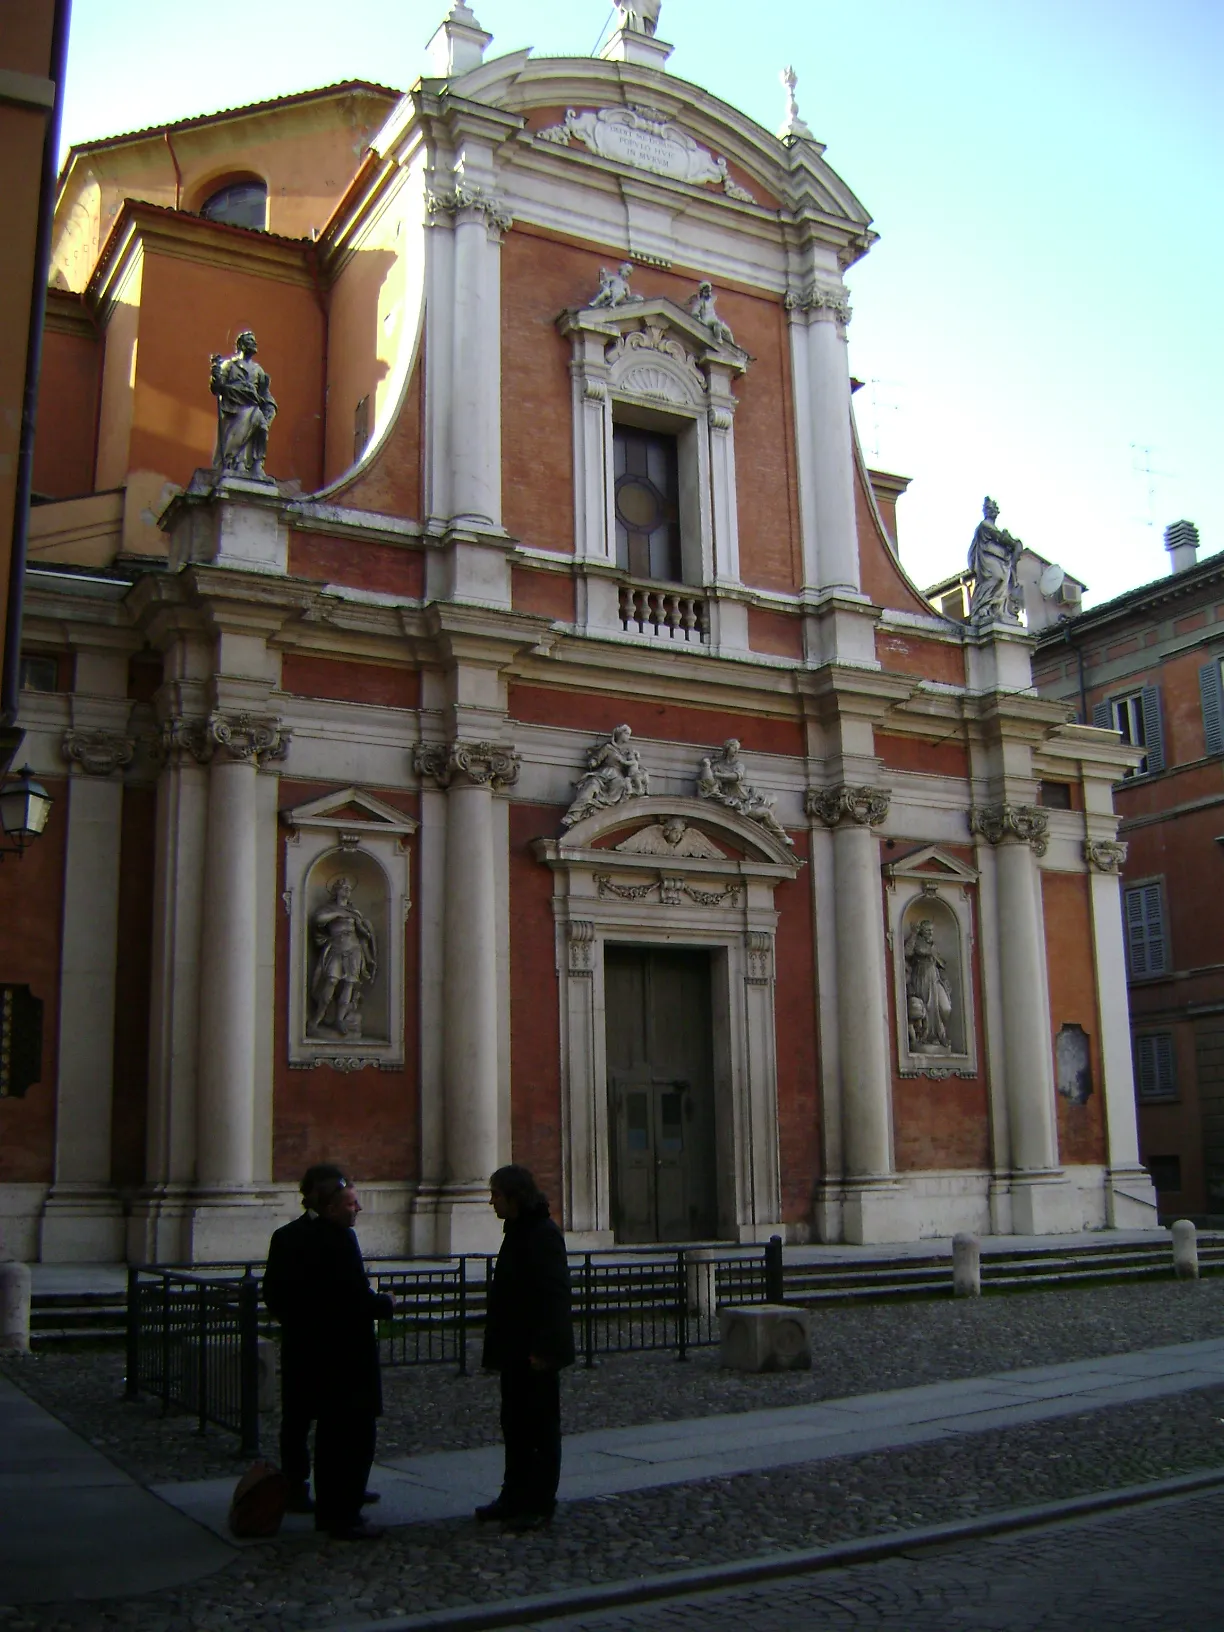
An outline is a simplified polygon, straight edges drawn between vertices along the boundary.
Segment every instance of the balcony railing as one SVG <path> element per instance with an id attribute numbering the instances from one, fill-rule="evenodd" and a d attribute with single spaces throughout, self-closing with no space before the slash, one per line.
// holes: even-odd
<path id="1" fill-rule="evenodd" d="M 619 610 L 622 626 L 628 632 L 674 643 L 709 643 L 710 632 L 708 606 L 704 597 L 681 590 L 647 586 L 623 581 L 619 586 Z"/>

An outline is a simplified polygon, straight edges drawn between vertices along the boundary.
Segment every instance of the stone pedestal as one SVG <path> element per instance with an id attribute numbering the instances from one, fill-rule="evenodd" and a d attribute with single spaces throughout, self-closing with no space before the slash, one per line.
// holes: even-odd
<path id="1" fill-rule="evenodd" d="M 26 1353 L 29 1349 L 31 1274 L 29 1267 L 21 1262 L 0 1262 L 0 1353 Z"/>
<path id="2" fill-rule="evenodd" d="M 766 1304 L 727 1308 L 719 1310 L 720 1336 L 720 1363 L 724 1368 L 756 1373 L 789 1370 L 811 1369 L 811 1314 L 809 1310 L 783 1305 Z"/>

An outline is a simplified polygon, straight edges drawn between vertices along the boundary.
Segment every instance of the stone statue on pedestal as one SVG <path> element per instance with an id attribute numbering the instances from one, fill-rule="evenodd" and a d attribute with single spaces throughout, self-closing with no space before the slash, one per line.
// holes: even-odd
<path id="1" fill-rule="evenodd" d="M 228 358 L 216 353 L 211 357 L 210 388 L 218 403 L 218 429 L 214 468 L 263 480 L 269 430 L 278 407 L 271 394 L 269 375 L 255 360 L 257 345 L 254 335 L 248 330 L 237 337 L 235 354 Z"/>
<path id="2" fill-rule="evenodd" d="M 717 313 L 712 282 L 702 281 L 699 285 L 697 293 L 688 300 L 689 310 L 696 319 L 710 329 L 716 341 L 732 346 L 736 344 L 732 330 Z"/>
<path id="3" fill-rule="evenodd" d="M 661 0 L 616 0 L 616 6 L 619 16 L 619 28 L 631 32 L 644 33 L 650 37 L 656 34 L 659 15 L 661 7 Z"/>
<path id="4" fill-rule="evenodd" d="M 909 1047 L 913 1053 L 944 1053 L 949 1051 L 948 1021 L 952 1012 L 952 996 L 945 970 L 945 962 L 936 952 L 933 921 L 923 917 L 905 934 L 904 949 Z"/>
<path id="5" fill-rule="evenodd" d="M 632 263 L 627 262 L 621 264 L 616 271 L 611 272 L 606 268 L 600 267 L 600 288 L 590 303 L 590 309 L 618 307 L 640 299 L 631 292 L 629 281 L 633 271 Z"/>
<path id="6" fill-rule="evenodd" d="M 697 789 L 699 796 L 715 801 L 760 824 L 787 845 L 792 845 L 792 841 L 773 813 L 773 799 L 758 792 L 747 781 L 746 770 L 740 758 L 740 744 L 738 739 L 727 739 L 720 754 L 703 757 L 700 762 Z"/>
<path id="7" fill-rule="evenodd" d="M 631 728 L 623 723 L 614 729 L 608 741 L 588 754 L 588 769 L 576 785 L 576 797 L 563 818 L 563 826 L 569 827 L 600 809 L 609 807 L 630 798 L 649 794 L 649 777 L 641 762 L 639 750 L 631 744 Z"/>
<path id="8" fill-rule="evenodd" d="M 371 983 L 377 975 L 377 950 L 375 933 L 370 923 L 351 902 L 356 880 L 343 874 L 332 879 L 327 886 L 328 902 L 315 912 L 310 923 L 313 942 L 318 948 L 311 973 L 310 996 L 313 1005 L 308 1029 L 313 1035 L 324 1031 L 353 1039 L 361 1035 L 360 988 Z"/>
<path id="9" fill-rule="evenodd" d="M 975 580 L 969 612 L 970 625 L 984 625 L 998 621 L 1017 623 L 1021 603 L 1015 570 L 1024 545 L 1009 533 L 995 527 L 1000 507 L 988 496 L 983 502 L 983 519 L 976 529 L 969 551 L 968 564 Z"/>

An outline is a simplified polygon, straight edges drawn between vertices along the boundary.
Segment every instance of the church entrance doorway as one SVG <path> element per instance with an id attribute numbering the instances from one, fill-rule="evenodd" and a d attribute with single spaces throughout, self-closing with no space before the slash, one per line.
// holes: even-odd
<path id="1" fill-rule="evenodd" d="M 606 945 L 604 970 L 610 1125 L 612 1136 L 612 1223 L 618 1243 L 681 1242 L 713 1238 L 716 1228 L 713 1045 L 710 954 L 704 951 Z"/>

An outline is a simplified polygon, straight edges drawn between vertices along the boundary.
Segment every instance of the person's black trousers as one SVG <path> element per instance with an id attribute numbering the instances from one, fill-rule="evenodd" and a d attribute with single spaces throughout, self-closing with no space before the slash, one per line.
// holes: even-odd
<path id="1" fill-rule="evenodd" d="M 525 1364 L 501 1370 L 501 1425 L 505 1448 L 505 1471 L 500 1501 L 513 1512 L 551 1514 L 555 1507 L 561 1464 L 561 1440 L 559 1374 L 557 1370 L 535 1371 Z"/>
<path id="2" fill-rule="evenodd" d="M 309 1441 L 309 1430 L 314 1417 L 311 1409 L 296 1402 L 282 1398 L 280 1437 L 280 1469 L 292 1486 L 305 1488 L 309 1485 L 311 1467 Z"/>
<path id="3" fill-rule="evenodd" d="M 352 1410 L 342 1404 L 333 1409 L 321 1409 L 316 1419 L 314 1468 L 315 1478 L 315 1524 L 318 1529 L 346 1528 L 360 1521 L 362 1503 L 374 1457 L 376 1437 L 376 1419 L 372 1413 Z"/>

